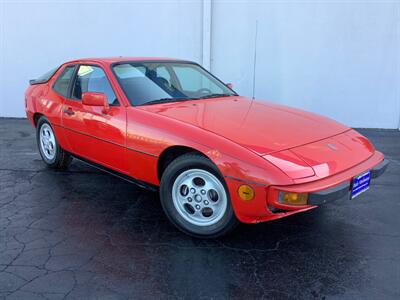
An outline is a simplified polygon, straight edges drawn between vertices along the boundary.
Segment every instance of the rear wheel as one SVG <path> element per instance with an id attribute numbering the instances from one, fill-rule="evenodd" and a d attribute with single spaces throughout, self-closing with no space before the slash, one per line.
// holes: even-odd
<path id="1" fill-rule="evenodd" d="M 209 160 L 201 155 L 193 154 L 185 154 L 172 162 L 167 168 L 162 176 L 160 188 L 160 194 L 163 208 L 171 222 L 181 230 L 193 236 L 214 238 L 226 234 L 234 228 L 237 222 L 231 203 L 228 190 L 222 177 L 215 165 Z"/>
<path id="2" fill-rule="evenodd" d="M 58 169 L 64 169 L 68 167 L 72 160 L 71 155 L 62 149 L 58 143 L 52 127 L 49 121 L 43 116 L 37 121 L 37 130 L 36 134 L 39 151 L 42 158 L 48 167 Z"/>

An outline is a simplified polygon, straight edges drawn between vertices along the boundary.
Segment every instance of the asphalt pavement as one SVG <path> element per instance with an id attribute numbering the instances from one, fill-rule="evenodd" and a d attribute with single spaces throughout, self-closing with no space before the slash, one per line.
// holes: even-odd
<path id="1" fill-rule="evenodd" d="M 163 213 L 157 193 L 142 189 L 75 160 L 68 171 L 54 171 L 44 167 L 37 150 L 34 130 L 25 119 L 0 119 L 0 299 L 134 299 L 171 298 L 210 299 L 400 299 L 400 132 L 396 130 L 361 130 L 391 161 L 386 173 L 375 181 L 370 190 L 353 200 L 344 199 L 314 210 L 272 222 L 255 225 L 241 225 L 229 236 L 215 240 L 200 240 L 184 235 L 169 223 Z"/>

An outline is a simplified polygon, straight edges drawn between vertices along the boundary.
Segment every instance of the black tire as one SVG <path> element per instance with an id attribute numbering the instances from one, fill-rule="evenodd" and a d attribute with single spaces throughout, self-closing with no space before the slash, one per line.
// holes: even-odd
<path id="1" fill-rule="evenodd" d="M 160 195 L 162 206 L 169 220 L 180 230 L 192 236 L 203 238 L 215 238 L 225 235 L 234 229 L 238 223 L 237 219 L 234 213 L 230 198 L 229 191 L 223 178 L 217 167 L 207 158 L 198 154 L 190 153 L 181 156 L 172 161 L 167 167 L 162 176 L 160 187 Z M 207 226 L 194 224 L 182 217 L 181 213 L 179 213 L 173 202 L 173 185 L 178 176 L 184 172 L 193 169 L 199 169 L 207 171 L 216 177 L 220 182 L 225 190 L 227 201 L 226 208 L 220 220 L 214 224 Z"/>
<path id="2" fill-rule="evenodd" d="M 67 152 L 61 148 L 54 133 L 53 128 L 50 123 L 46 117 L 42 116 L 38 120 L 36 128 L 36 138 L 39 152 L 44 162 L 49 168 L 58 169 L 66 169 L 70 164 L 72 160 L 72 156 Z M 41 129 L 45 124 L 50 127 L 54 136 L 55 144 L 55 154 L 53 158 L 48 158 L 43 151 L 41 144 L 40 137 L 40 133 Z"/>

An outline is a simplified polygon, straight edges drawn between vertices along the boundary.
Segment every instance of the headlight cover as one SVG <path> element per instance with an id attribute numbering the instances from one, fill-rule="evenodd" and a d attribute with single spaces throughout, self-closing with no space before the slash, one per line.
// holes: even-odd
<path id="1" fill-rule="evenodd" d="M 314 169 L 310 166 L 303 160 L 295 154 L 289 150 L 286 150 L 262 156 L 267 160 L 283 171 L 288 176 L 293 179 L 298 179 L 303 178 L 310 177 L 315 175 Z"/>

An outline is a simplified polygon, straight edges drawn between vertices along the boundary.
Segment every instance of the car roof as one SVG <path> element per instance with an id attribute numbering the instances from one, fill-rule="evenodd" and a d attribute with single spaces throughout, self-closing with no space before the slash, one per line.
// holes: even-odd
<path id="1" fill-rule="evenodd" d="M 86 58 L 71 60 L 65 63 L 75 63 L 89 61 L 94 62 L 101 62 L 110 64 L 119 62 L 132 61 L 179 61 L 183 62 L 186 61 L 187 63 L 187 60 L 177 59 L 173 58 L 157 57 L 124 57 L 121 56 L 117 57 L 106 57 L 90 58 Z"/>

